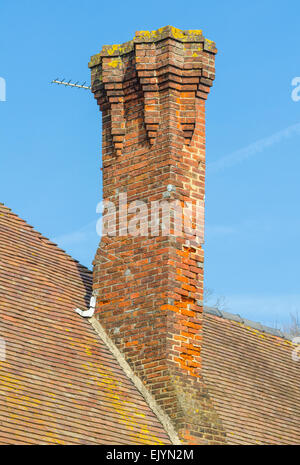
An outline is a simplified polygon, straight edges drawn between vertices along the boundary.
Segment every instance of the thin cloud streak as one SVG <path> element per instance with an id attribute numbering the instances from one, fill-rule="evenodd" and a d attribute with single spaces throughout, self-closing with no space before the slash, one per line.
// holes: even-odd
<path id="1" fill-rule="evenodd" d="M 89 239 L 97 236 L 96 227 L 96 220 L 95 220 L 85 225 L 79 229 L 69 233 L 53 238 L 52 241 L 56 243 L 61 247 L 68 247 L 73 245 L 82 243 Z"/>
<path id="2" fill-rule="evenodd" d="M 286 128 L 268 137 L 261 139 L 254 143 L 249 145 L 246 147 L 223 157 L 216 161 L 207 164 L 207 170 L 210 172 L 216 172 L 228 167 L 235 165 L 249 158 L 254 155 L 263 151 L 267 148 L 280 142 L 285 139 L 289 139 L 294 135 L 300 135 L 300 123 L 297 123 Z"/>

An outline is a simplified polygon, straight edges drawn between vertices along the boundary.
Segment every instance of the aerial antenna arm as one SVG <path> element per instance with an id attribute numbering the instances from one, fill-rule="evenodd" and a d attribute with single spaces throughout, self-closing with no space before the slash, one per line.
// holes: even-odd
<path id="1" fill-rule="evenodd" d="M 62 80 L 59 80 L 58 78 L 51 81 L 52 85 L 53 83 L 66 86 L 80 88 L 84 89 L 91 90 L 91 86 L 86 86 L 86 81 L 85 81 L 81 84 L 79 84 L 79 81 L 72 83 L 72 80 L 67 81 L 66 82 L 64 77 Z"/>

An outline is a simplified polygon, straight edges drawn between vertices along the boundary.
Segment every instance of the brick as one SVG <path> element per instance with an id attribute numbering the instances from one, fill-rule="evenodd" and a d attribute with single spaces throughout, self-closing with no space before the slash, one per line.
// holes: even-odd
<path id="1" fill-rule="evenodd" d="M 149 205 L 150 201 L 167 199 L 177 200 L 182 204 L 203 198 L 205 190 L 205 98 L 213 79 L 215 47 L 204 49 L 204 39 L 201 33 L 182 32 L 168 26 L 152 35 L 137 34 L 133 41 L 136 46 L 126 45 L 126 53 L 115 45 L 113 57 L 104 49 L 99 56 L 93 57 L 90 65 L 92 72 L 92 90 L 103 114 L 103 198 L 115 202 L 118 192 L 127 192 L 127 206 L 134 200 L 142 200 Z M 96 314 L 109 335 L 125 355 L 133 370 L 143 381 L 167 414 L 177 419 L 174 424 L 179 434 L 188 443 L 201 443 L 194 433 L 199 416 L 195 416 L 192 422 L 187 413 L 193 403 L 202 404 L 202 385 L 200 345 L 202 340 L 202 320 L 195 317 L 201 314 L 202 308 L 197 306 L 197 300 L 203 291 L 203 270 L 197 266 L 197 261 L 203 262 L 203 249 L 185 245 L 192 239 L 187 230 L 181 235 L 163 236 L 159 230 L 159 236 L 122 236 L 108 237 L 97 253 L 94 264 L 94 291 L 98 294 Z M 167 398 L 160 390 L 162 379 L 168 394 Z M 171 217 L 170 228 L 173 233 L 178 230 Z M 103 265 L 102 257 L 116 257 Z M 178 392 L 185 398 L 178 401 Z M 104 305 L 99 305 L 102 300 L 109 301 Z M 126 268 L 131 272 L 125 276 Z M 186 404 L 186 412 L 181 406 Z M 199 175 L 200 162 L 202 171 Z"/>

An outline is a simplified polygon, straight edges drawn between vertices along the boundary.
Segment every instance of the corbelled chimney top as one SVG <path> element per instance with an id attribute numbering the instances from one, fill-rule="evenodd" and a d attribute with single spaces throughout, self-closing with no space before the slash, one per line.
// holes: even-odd
<path id="1" fill-rule="evenodd" d="M 216 54 L 217 50 L 214 42 L 204 37 L 201 30 L 181 30 L 172 26 L 166 26 L 153 31 L 136 31 L 134 38 L 130 41 L 126 42 L 122 44 L 106 45 L 103 46 L 101 52 L 91 57 L 91 60 L 88 66 L 91 68 L 101 63 L 101 57 L 106 56 L 118 56 L 126 54 L 133 50 L 135 43 L 157 42 L 167 38 L 171 38 L 181 42 L 196 42 L 203 43 L 203 50 Z"/>

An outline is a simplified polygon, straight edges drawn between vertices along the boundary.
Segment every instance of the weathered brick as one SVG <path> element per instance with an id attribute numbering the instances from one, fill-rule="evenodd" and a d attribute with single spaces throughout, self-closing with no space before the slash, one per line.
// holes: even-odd
<path id="1" fill-rule="evenodd" d="M 106 47 L 91 60 L 92 89 L 103 114 L 103 198 L 115 202 L 119 192 L 127 192 L 127 205 L 134 200 L 142 200 L 150 207 L 150 201 L 166 199 L 191 202 L 196 199 L 204 202 L 205 138 L 205 100 L 213 81 L 215 48 L 213 43 L 208 47 L 200 31 L 180 31 L 169 26 L 145 35 L 139 31 L 132 42 L 111 48 Z M 209 415 L 205 416 L 196 413 L 195 405 L 209 407 L 211 417 L 218 424 L 215 413 L 206 396 L 201 373 L 202 307 L 196 304 L 203 294 L 203 270 L 196 265 L 203 262 L 203 250 L 187 230 L 181 236 L 155 235 L 131 237 L 123 235 L 103 238 L 94 261 L 94 290 L 98 294 L 96 314 L 110 336 L 125 355 L 133 370 L 143 381 L 172 420 L 183 442 L 197 444 L 212 440 L 210 436 L 198 436 L 200 429 L 208 435 L 211 427 Z M 171 218 L 171 233 L 178 230 Z M 149 212 L 148 225 L 151 219 Z"/>

